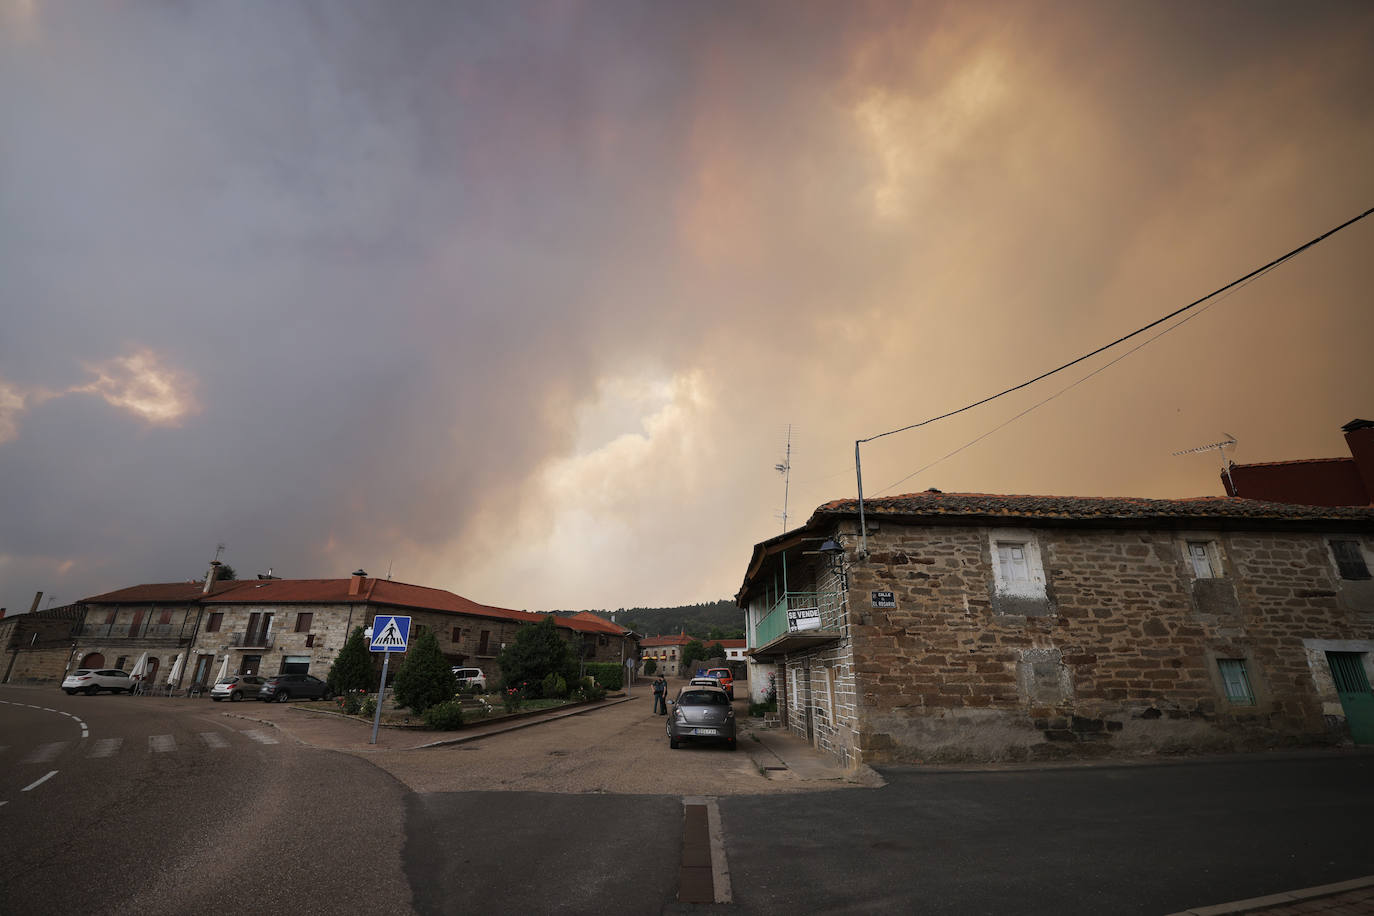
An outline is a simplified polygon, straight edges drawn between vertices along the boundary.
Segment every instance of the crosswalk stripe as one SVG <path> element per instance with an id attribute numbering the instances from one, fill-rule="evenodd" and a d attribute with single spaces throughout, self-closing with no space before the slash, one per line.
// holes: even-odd
<path id="1" fill-rule="evenodd" d="M 150 752 L 158 752 L 162 753 L 176 751 L 176 745 L 174 736 L 170 735 L 153 735 L 148 738 Z"/>
<path id="2" fill-rule="evenodd" d="M 264 744 L 274 744 L 279 743 L 277 739 L 271 735 L 261 730 L 246 730 L 241 733 L 255 741 Z"/>
<path id="3" fill-rule="evenodd" d="M 91 758 L 103 758 L 111 756 L 117 752 L 122 744 L 123 739 L 118 737 L 110 738 L 96 739 L 88 756 Z"/>
<path id="4" fill-rule="evenodd" d="M 211 732 L 200 733 L 200 738 L 208 747 L 216 749 L 226 747 L 228 743 L 222 736 L 217 733 Z"/>
<path id="5" fill-rule="evenodd" d="M 69 742 L 55 742 L 41 745 L 20 762 L 26 764 L 47 762 L 55 758 L 65 749 Z"/>

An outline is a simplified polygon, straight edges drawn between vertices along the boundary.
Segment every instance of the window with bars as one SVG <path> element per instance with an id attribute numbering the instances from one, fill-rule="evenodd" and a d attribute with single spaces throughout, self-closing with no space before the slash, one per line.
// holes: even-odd
<path id="1" fill-rule="evenodd" d="M 1245 659 L 1218 659 L 1217 663 L 1220 671 L 1227 698 L 1233 705 L 1255 705 L 1255 699 L 1246 664 Z"/>
<path id="2" fill-rule="evenodd" d="M 1187 546 L 1188 557 L 1194 576 L 1200 579 L 1219 578 L 1218 566 L 1214 558 L 1215 549 L 1210 541 L 1188 541 Z"/>
<path id="3" fill-rule="evenodd" d="M 1356 540 L 1344 539 L 1332 539 L 1329 544 L 1341 578 L 1347 580 L 1366 580 L 1371 578 L 1370 572 L 1362 551 L 1360 542 Z"/>

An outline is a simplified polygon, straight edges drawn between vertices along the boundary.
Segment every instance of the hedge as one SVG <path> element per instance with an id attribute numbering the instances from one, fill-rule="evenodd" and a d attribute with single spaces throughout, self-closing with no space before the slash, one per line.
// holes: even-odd
<path id="1" fill-rule="evenodd" d="M 614 663 L 589 663 L 585 665 L 586 674 L 592 676 L 598 684 L 609 690 L 618 690 L 623 688 L 624 683 L 622 666 Z"/>

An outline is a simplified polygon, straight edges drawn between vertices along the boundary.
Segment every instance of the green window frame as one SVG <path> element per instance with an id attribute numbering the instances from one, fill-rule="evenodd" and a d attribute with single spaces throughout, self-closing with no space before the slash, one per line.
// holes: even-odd
<path id="1" fill-rule="evenodd" d="M 1248 674 L 1246 663 L 1244 659 L 1218 659 L 1217 663 L 1222 679 L 1228 701 L 1235 705 L 1256 705 L 1255 697 Z"/>

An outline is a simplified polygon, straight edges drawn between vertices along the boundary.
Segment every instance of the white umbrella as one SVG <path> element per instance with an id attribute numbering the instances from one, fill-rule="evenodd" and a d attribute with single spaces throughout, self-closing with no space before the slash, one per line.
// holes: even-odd
<path id="1" fill-rule="evenodd" d="M 175 659 L 166 679 L 166 683 L 169 687 L 175 684 L 182 674 L 183 654 L 178 654 Z"/>
<path id="2" fill-rule="evenodd" d="M 148 657 L 148 653 L 144 652 L 139 657 L 130 673 L 131 678 L 137 680 L 143 678 L 146 673 Z"/>
<path id="3" fill-rule="evenodd" d="M 227 677 L 230 657 L 227 653 L 217 676 L 216 681 L 222 681 Z"/>

